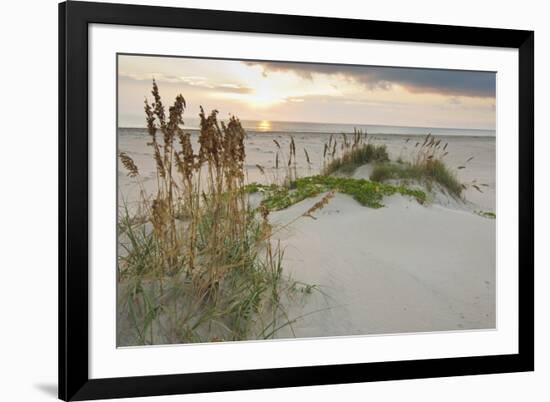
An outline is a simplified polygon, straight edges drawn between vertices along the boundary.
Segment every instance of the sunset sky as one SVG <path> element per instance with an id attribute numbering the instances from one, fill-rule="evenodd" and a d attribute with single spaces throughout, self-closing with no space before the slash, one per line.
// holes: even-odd
<path id="1" fill-rule="evenodd" d="M 432 127 L 495 129 L 495 73 L 401 68 L 279 62 L 266 62 L 120 55 L 118 60 L 119 110 L 119 127 L 140 127 L 145 125 L 143 103 L 145 97 L 150 98 L 151 80 L 155 77 L 165 104 L 172 103 L 176 95 L 181 93 L 188 103 L 184 118 L 197 118 L 200 104 L 207 110 L 218 109 L 222 118 L 233 115 L 245 120 L 286 121 Z"/>

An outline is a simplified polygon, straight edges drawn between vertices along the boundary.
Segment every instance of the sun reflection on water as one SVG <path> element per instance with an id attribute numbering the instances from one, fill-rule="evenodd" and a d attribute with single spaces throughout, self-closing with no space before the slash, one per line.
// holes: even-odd
<path id="1" fill-rule="evenodd" d="M 271 122 L 268 120 L 261 120 L 258 124 L 258 130 L 261 131 L 269 131 L 271 128 Z"/>

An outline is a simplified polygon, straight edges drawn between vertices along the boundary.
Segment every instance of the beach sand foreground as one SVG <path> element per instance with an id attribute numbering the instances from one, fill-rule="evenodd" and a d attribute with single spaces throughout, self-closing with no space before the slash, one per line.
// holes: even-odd
<path id="1" fill-rule="evenodd" d="M 287 312 L 290 318 L 302 317 L 291 326 L 277 333 L 276 338 L 373 334 L 495 328 L 495 220 L 479 216 L 467 211 L 454 209 L 435 204 L 425 206 L 399 195 L 385 198 L 385 208 L 373 209 L 364 207 L 347 195 L 337 193 L 327 206 L 315 214 L 316 219 L 302 218 L 278 232 L 276 236 L 285 252 L 285 269 L 295 280 L 319 285 L 319 291 L 313 291 L 302 304 L 291 303 Z M 319 195 L 272 214 L 272 223 L 283 225 L 301 215 L 324 195 Z"/>

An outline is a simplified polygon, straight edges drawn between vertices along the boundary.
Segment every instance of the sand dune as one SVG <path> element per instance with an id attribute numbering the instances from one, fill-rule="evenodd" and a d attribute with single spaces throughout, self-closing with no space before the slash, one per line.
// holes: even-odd
<path id="1" fill-rule="evenodd" d="M 484 218 L 467 211 L 453 209 L 434 204 L 426 206 L 400 196 L 389 197 L 385 201 L 386 208 L 372 209 L 364 207 L 347 195 L 337 194 L 327 207 L 316 213 L 317 220 L 302 218 L 276 234 L 285 252 L 285 269 L 295 279 L 311 284 L 317 284 L 322 293 L 314 292 L 301 303 L 293 303 L 289 308 L 289 317 L 304 316 L 292 326 L 278 333 L 281 338 L 291 336 L 305 337 L 491 328 L 495 327 L 495 220 Z M 273 223 L 283 224 L 299 216 L 319 199 L 320 197 L 305 200 L 287 209 L 272 214 Z"/>

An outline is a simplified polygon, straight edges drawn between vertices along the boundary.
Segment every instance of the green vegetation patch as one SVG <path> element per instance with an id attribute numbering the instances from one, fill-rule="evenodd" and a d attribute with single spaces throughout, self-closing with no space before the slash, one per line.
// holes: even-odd
<path id="1" fill-rule="evenodd" d="M 418 164 L 400 163 L 402 164 L 385 163 L 376 165 L 370 177 L 371 181 L 382 182 L 392 179 L 398 179 L 413 180 L 427 184 L 429 191 L 434 182 L 439 184 L 449 192 L 452 196 L 460 197 L 463 189 L 463 185 L 458 180 L 455 174 L 447 168 L 447 166 L 440 159 L 428 160 Z"/>
<path id="2" fill-rule="evenodd" d="M 476 213 L 476 214 L 486 218 L 492 219 L 496 219 L 496 215 L 494 212 L 488 211 L 484 211 L 479 210 L 473 212 Z"/>
<path id="3" fill-rule="evenodd" d="M 291 182 L 289 187 L 273 185 L 262 185 L 254 183 L 247 186 L 246 189 L 249 193 L 257 192 L 261 192 L 265 195 L 262 204 L 270 210 L 279 210 L 284 209 L 307 198 L 313 197 L 321 193 L 329 191 L 335 191 L 346 194 L 351 196 L 362 205 L 372 208 L 380 208 L 384 206 L 382 203 L 383 197 L 398 194 L 415 198 L 420 203 L 426 202 L 426 193 L 420 190 L 414 190 L 401 185 L 397 186 L 383 183 L 378 183 L 363 179 L 359 179 L 344 177 L 323 176 L 318 175 L 309 177 L 299 178 Z"/>

